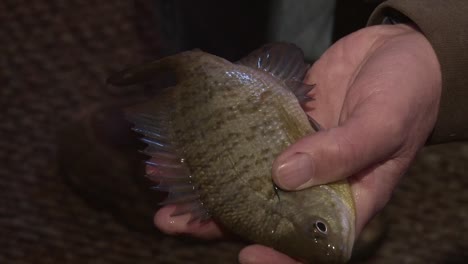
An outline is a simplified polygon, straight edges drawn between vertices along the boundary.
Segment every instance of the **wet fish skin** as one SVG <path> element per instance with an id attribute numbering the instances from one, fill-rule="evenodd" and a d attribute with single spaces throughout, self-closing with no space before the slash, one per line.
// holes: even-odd
<path id="1" fill-rule="evenodd" d="M 275 188 L 271 178 L 271 170 L 274 159 L 290 145 L 301 138 L 314 132 L 296 97 L 288 88 L 284 79 L 273 76 L 271 72 L 282 72 L 279 66 L 287 64 L 281 56 L 287 56 L 291 47 L 279 47 L 279 55 L 270 52 L 269 56 L 279 56 L 278 60 L 270 62 L 269 67 L 275 69 L 269 71 L 232 63 L 221 58 L 199 51 L 188 51 L 125 72 L 113 79 L 114 83 L 126 84 L 148 79 L 155 73 L 171 71 L 176 73 L 178 84 L 166 90 L 146 104 L 135 107 L 130 111 L 137 128 L 147 137 L 165 146 L 158 148 L 151 143 L 146 151 L 156 159 L 161 151 L 176 154 L 177 160 L 162 159 L 162 163 L 173 164 L 175 169 L 157 167 L 150 177 L 159 182 L 177 175 L 186 175 L 187 179 L 174 185 L 188 184 L 194 187 L 195 199 L 182 200 L 188 193 L 171 192 L 176 202 L 193 203 L 197 205 L 196 213 L 205 212 L 228 229 L 246 239 L 269 246 L 296 258 L 315 263 L 344 263 L 349 259 L 354 241 L 354 206 L 349 186 L 346 181 L 313 187 L 302 191 L 288 192 Z M 157 130 L 165 136 L 159 139 L 150 134 Z M 133 118 L 144 112 L 145 121 Z M 261 57 L 261 51 L 253 54 Z"/>

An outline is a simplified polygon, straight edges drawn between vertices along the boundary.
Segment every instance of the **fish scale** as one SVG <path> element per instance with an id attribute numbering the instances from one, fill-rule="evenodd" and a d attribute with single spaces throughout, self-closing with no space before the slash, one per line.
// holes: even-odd
<path id="1" fill-rule="evenodd" d="M 304 63 L 301 50 L 291 44 L 279 43 L 266 45 L 235 64 L 198 50 L 185 52 L 125 71 L 110 79 L 113 84 L 128 84 L 149 79 L 156 75 L 167 72 L 175 73 L 178 84 L 165 90 L 145 104 L 136 106 L 128 111 L 128 117 L 150 145 L 146 150 L 153 158 L 148 164 L 155 168 L 150 178 L 162 184 L 161 188 L 169 191 L 169 199 L 163 204 L 174 203 L 181 208 L 178 213 L 192 213 L 192 220 L 205 220 L 209 217 L 243 238 L 268 246 L 302 260 L 317 263 L 343 263 L 349 259 L 354 241 L 354 206 L 348 181 L 318 186 L 295 192 L 288 192 L 276 188 L 272 181 L 271 170 L 274 159 L 290 145 L 314 131 L 300 103 L 310 99 L 308 92 L 314 87 L 300 82 L 309 66 Z M 170 152 L 177 159 L 162 159 L 158 151 Z M 188 189 L 187 184 L 194 186 Z"/>
<path id="2" fill-rule="evenodd" d="M 187 146 L 187 150 L 183 150 L 187 155 L 187 160 L 194 160 L 194 163 L 189 164 L 189 167 L 200 168 L 195 162 L 198 161 L 203 164 L 207 162 L 213 167 L 218 168 L 222 168 L 224 172 L 220 174 L 215 170 L 206 170 L 214 173 L 205 177 L 210 181 L 214 178 L 221 177 L 223 181 L 216 181 L 216 184 L 212 184 L 215 191 L 224 195 L 224 189 L 232 189 L 231 187 L 220 183 L 229 182 L 234 182 L 238 179 L 242 179 L 246 182 L 248 186 L 254 186 L 253 190 L 258 192 L 269 193 L 273 190 L 271 186 L 271 178 L 267 177 L 259 177 L 256 172 L 261 171 L 269 174 L 269 168 L 271 168 L 271 161 L 276 154 L 269 148 L 270 159 L 264 159 L 262 154 L 256 151 L 257 147 L 251 147 L 259 140 L 250 140 L 246 139 L 246 134 L 241 132 L 247 130 L 252 131 L 256 131 L 260 134 L 267 129 L 259 129 L 259 123 L 264 123 L 268 116 L 246 115 L 242 115 L 242 110 L 250 107 L 250 105 L 238 103 L 243 101 L 245 96 L 249 96 L 249 91 L 242 88 L 256 85 L 255 83 L 246 85 L 244 81 L 237 83 L 229 79 L 229 85 L 234 88 L 226 94 L 223 90 L 219 89 L 214 91 L 215 97 L 223 97 L 234 98 L 231 100 L 223 100 L 224 106 L 237 106 L 237 111 L 227 113 L 219 112 L 218 107 L 214 106 L 210 111 L 206 108 L 201 108 L 205 113 L 201 111 L 193 111 L 185 117 L 191 120 L 203 119 L 205 115 L 212 116 L 211 120 L 218 119 L 226 120 L 225 114 L 229 115 L 234 114 L 234 118 L 231 122 L 227 121 L 225 126 L 221 127 L 217 130 L 212 129 L 209 120 L 205 123 L 199 123 L 198 126 L 206 126 L 206 129 L 198 128 L 206 133 L 202 137 L 210 138 L 210 144 L 206 145 L 205 141 L 199 140 L 201 135 L 195 134 L 191 137 L 187 135 L 185 131 L 189 130 L 193 123 L 186 126 L 187 122 L 180 121 L 181 128 L 174 128 L 181 133 L 176 135 L 176 138 L 186 138 L 187 142 L 181 143 Z M 222 136 L 227 135 L 234 130 L 240 137 L 237 138 L 239 144 L 237 148 L 228 149 L 219 147 L 222 143 L 233 140 Z M 259 157 L 255 171 L 243 170 L 244 164 L 250 164 L 249 160 L 245 158 L 245 153 L 253 153 L 250 156 Z M 223 156 L 224 152 L 229 152 L 229 157 L 234 166 L 225 168 L 225 162 L 217 157 Z M 197 96 L 203 99 L 192 98 L 196 101 L 202 101 L 207 96 L 201 91 Z M 263 104 L 265 113 L 270 112 L 268 104 Z M 206 90 L 214 90 L 209 87 L 211 83 L 205 83 Z M 238 120 L 242 120 L 246 126 L 239 126 Z M 206 186 L 202 180 L 194 180 L 199 181 L 201 186 Z M 216 194 L 209 192 L 210 197 L 216 197 Z M 200 173 L 196 168 L 193 172 L 195 175 Z M 276 127 L 270 130 L 279 131 Z M 283 143 L 284 148 L 288 143 Z M 181 100 L 178 104 L 184 104 Z M 269 145 L 269 141 L 268 143 L 260 145 Z M 282 150 L 276 150 L 277 153 Z M 269 181 L 267 185 L 265 181 Z M 229 78 L 233 76 L 227 76 Z"/>

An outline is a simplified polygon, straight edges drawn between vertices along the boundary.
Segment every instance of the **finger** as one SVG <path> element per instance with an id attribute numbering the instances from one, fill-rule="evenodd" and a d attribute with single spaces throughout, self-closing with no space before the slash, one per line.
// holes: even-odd
<path id="1" fill-rule="evenodd" d="M 399 116 L 388 112 L 394 110 L 394 107 L 387 105 L 382 106 L 379 100 L 375 99 L 354 110 L 352 116 L 339 126 L 328 130 L 323 130 L 302 139 L 292 145 L 275 160 L 272 173 L 274 181 L 282 188 L 289 190 L 297 190 L 306 188 L 314 185 L 327 183 L 346 178 L 371 165 L 392 157 L 399 149 L 404 136 L 401 120 L 392 120 L 382 117 L 391 116 Z"/>
<path id="2" fill-rule="evenodd" d="M 195 221 L 190 223 L 191 215 L 187 214 L 176 216 L 171 216 L 176 209 L 176 205 L 169 205 L 161 208 L 156 214 L 154 218 L 154 223 L 159 229 L 165 233 L 173 235 L 182 234 L 190 235 L 196 237 L 204 239 L 215 239 L 220 238 L 225 235 L 220 228 L 216 223 L 212 221 L 204 222 Z"/>
<path id="3" fill-rule="evenodd" d="M 356 234 L 359 234 L 362 229 L 372 217 L 384 207 L 390 199 L 397 184 L 400 179 L 404 174 L 412 159 L 399 159 L 393 159 L 381 164 L 376 165 L 357 174 L 350 178 L 350 182 L 355 203 L 356 213 Z"/>
<path id="4" fill-rule="evenodd" d="M 301 263 L 286 255 L 279 252 L 271 248 L 260 245 L 253 245 L 243 248 L 239 254 L 239 262 L 242 264 L 296 264 Z"/>

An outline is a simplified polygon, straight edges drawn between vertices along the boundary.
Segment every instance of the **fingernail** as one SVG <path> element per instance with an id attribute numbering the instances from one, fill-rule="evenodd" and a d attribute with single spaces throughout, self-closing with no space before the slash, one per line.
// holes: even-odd
<path id="1" fill-rule="evenodd" d="M 314 173 L 315 167 L 313 162 L 308 154 L 303 153 L 299 153 L 293 155 L 288 158 L 281 164 L 275 168 L 274 173 L 278 183 L 280 187 L 284 188 L 288 190 L 294 190 L 312 179 Z"/>

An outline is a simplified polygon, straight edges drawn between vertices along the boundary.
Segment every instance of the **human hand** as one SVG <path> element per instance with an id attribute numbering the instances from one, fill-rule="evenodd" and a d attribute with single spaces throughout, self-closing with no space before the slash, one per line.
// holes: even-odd
<path id="1" fill-rule="evenodd" d="M 291 146 L 278 157 L 273 165 L 273 178 L 277 185 L 286 190 L 296 190 L 348 178 L 353 192 L 356 208 L 356 235 L 360 232 L 367 221 L 387 203 L 396 185 L 409 166 L 419 149 L 423 146 L 434 126 L 437 116 L 441 91 L 441 74 L 437 58 L 431 46 L 425 37 L 411 26 L 401 24 L 368 27 L 341 39 L 325 52 L 321 58 L 311 67 L 305 79 L 306 83 L 318 85 L 314 92 L 314 96 L 317 100 L 307 103 L 306 110 L 324 129 L 300 140 Z M 203 225 L 187 225 L 190 216 L 169 217 L 175 207 L 167 206 L 158 211 L 155 217 L 155 223 L 163 231 L 172 234 L 179 233 L 188 234 L 203 238 L 217 238 L 224 234 L 214 222 Z M 241 263 L 298 263 L 291 258 L 264 246 L 254 245 L 245 248 L 240 252 L 239 259 Z"/>

